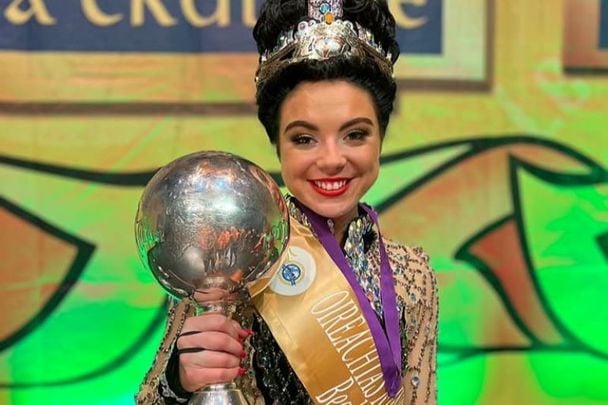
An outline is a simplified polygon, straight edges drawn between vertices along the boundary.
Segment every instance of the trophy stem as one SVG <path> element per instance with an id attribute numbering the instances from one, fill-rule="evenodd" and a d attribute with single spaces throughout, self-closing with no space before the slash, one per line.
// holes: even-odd
<path id="1" fill-rule="evenodd" d="M 235 383 L 227 383 L 223 384 L 213 384 L 206 387 L 201 390 L 194 393 L 193 396 L 189 402 L 189 405 L 249 405 L 249 403 L 246 399 L 241 390 L 237 388 Z"/>
<path id="2" fill-rule="evenodd" d="M 203 302 L 198 302 L 197 315 L 200 315 L 204 313 L 217 313 L 225 315 L 231 319 L 236 310 L 236 304 L 233 299 L 229 301 L 221 301 Z"/>
<path id="3" fill-rule="evenodd" d="M 214 384 L 209 385 L 194 393 L 188 405 L 250 405 L 242 392 L 237 386 L 235 382 L 228 383 Z M 198 302 L 197 309 L 197 315 L 205 313 L 220 313 L 231 319 L 236 310 L 237 305 L 240 301 L 237 293 L 228 298 L 224 297 L 223 300 L 214 301 Z"/>

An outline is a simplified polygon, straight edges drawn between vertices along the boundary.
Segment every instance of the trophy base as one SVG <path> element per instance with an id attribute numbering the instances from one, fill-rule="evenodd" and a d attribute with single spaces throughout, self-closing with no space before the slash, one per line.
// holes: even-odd
<path id="1" fill-rule="evenodd" d="M 249 403 L 244 396 L 240 389 L 238 389 L 234 383 L 228 383 L 226 384 L 214 384 L 206 387 L 200 391 L 195 393 L 189 402 L 189 405 L 249 405 Z"/>

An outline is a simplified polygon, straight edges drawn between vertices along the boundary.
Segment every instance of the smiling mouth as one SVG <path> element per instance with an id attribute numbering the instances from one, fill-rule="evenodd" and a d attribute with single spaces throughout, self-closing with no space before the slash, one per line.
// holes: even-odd
<path id="1" fill-rule="evenodd" d="M 314 190 L 320 194 L 326 196 L 337 196 L 342 194 L 347 191 L 350 179 L 329 179 L 327 180 L 313 180 L 309 182 L 312 184 Z"/>

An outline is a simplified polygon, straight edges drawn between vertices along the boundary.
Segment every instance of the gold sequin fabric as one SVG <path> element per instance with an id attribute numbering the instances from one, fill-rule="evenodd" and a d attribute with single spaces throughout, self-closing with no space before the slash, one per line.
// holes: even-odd
<path id="1" fill-rule="evenodd" d="M 429 265 L 429 257 L 419 248 L 411 248 L 383 238 L 393 271 L 401 320 L 402 360 L 404 397 L 402 404 L 437 404 L 436 378 L 436 359 L 438 312 L 437 281 Z M 246 326 L 251 326 L 258 333 L 248 341 L 249 356 L 243 362 L 248 371 L 238 382 L 251 404 L 306 404 L 313 403 L 261 317 L 248 307 L 236 316 Z M 377 314 L 382 318 L 382 310 L 379 299 L 380 254 L 377 239 L 367 217 L 359 217 L 350 223 L 344 246 L 346 256 Z M 170 306 L 166 331 L 152 366 L 141 385 L 137 400 L 137 404 L 171 404 L 180 402 L 167 393 L 163 376 L 176 339 L 186 318 L 194 313 L 194 303 L 183 301 Z M 293 204 L 289 204 L 292 217 L 305 224 L 310 225 Z"/>

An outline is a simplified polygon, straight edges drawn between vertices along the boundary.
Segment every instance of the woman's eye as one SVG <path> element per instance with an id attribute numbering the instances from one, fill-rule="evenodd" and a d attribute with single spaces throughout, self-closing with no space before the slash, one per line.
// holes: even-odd
<path id="1" fill-rule="evenodd" d="M 361 130 L 350 131 L 345 137 L 349 140 L 362 140 L 366 138 L 369 134 L 369 132 Z"/>
<path id="2" fill-rule="evenodd" d="M 310 136 L 306 135 L 297 135 L 291 138 L 291 139 L 294 144 L 299 145 L 307 145 L 312 143 L 314 139 Z"/>

